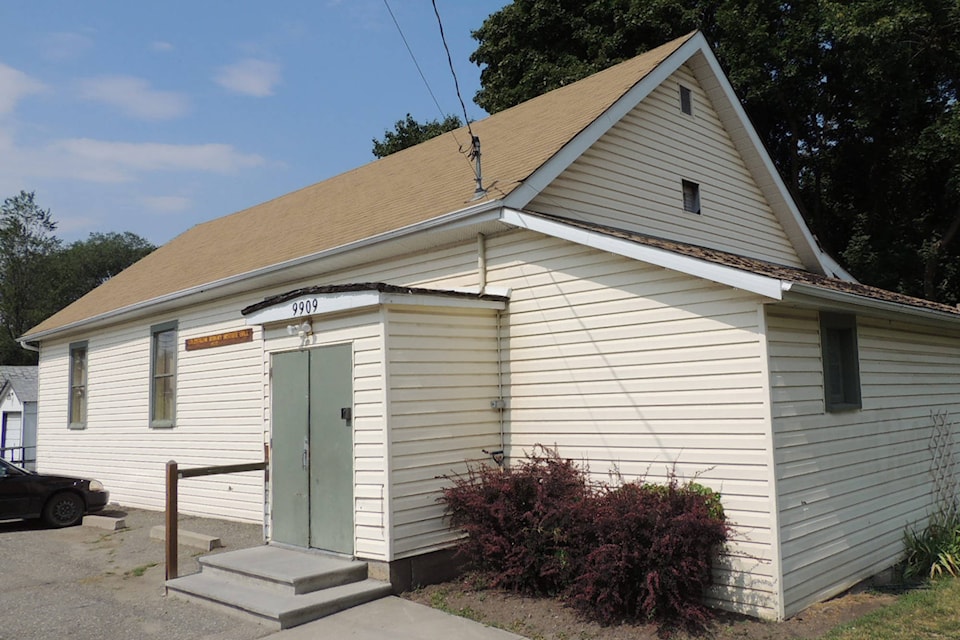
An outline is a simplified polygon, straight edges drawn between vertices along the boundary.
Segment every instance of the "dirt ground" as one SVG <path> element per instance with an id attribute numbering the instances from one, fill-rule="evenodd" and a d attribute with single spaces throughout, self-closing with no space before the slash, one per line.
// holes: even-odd
<path id="1" fill-rule="evenodd" d="M 605 627 L 583 620 L 574 611 L 555 600 L 525 597 L 493 590 L 475 589 L 470 580 L 461 580 L 429 586 L 403 595 L 411 600 L 458 614 L 536 640 L 658 640 L 657 628 L 652 625 L 622 625 Z M 704 637 L 714 640 L 744 640 L 817 639 L 839 624 L 850 622 L 874 610 L 893 603 L 897 596 L 870 590 L 855 589 L 850 592 L 810 608 L 795 617 L 781 623 L 767 622 L 722 612 Z M 684 640 L 690 637 L 681 633 L 674 639 Z"/>

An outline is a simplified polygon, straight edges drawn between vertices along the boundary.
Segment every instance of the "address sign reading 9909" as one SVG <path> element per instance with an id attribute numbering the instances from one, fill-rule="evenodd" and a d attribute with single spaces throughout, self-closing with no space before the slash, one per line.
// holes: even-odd
<path id="1" fill-rule="evenodd" d="M 314 298 L 313 299 L 299 300 L 292 303 L 292 313 L 296 316 L 308 315 L 317 311 L 319 305 L 318 303 L 318 299 Z"/>

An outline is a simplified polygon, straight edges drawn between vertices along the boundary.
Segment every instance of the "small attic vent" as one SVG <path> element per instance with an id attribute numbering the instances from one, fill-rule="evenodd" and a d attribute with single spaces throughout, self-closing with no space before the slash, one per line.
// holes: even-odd
<path id="1" fill-rule="evenodd" d="M 701 214 L 700 191 L 699 184 L 686 180 L 682 180 L 682 184 L 683 206 L 685 211 L 697 214 Z"/>
<path id="2" fill-rule="evenodd" d="M 692 95 L 691 90 L 687 87 L 681 85 L 679 86 L 681 111 L 685 114 L 692 115 Z"/>

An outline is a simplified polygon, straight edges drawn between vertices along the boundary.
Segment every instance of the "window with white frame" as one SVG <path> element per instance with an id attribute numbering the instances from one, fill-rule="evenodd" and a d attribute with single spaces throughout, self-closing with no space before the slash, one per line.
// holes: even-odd
<path id="1" fill-rule="evenodd" d="M 173 321 L 151 327 L 150 398 L 150 427 L 173 427 L 175 422 L 177 350 L 177 322 Z"/>
<path id="2" fill-rule="evenodd" d="M 825 409 L 829 412 L 833 412 L 857 409 L 861 408 L 861 397 L 856 316 L 848 314 L 820 313 L 820 333 L 824 386 Z"/>
<path id="3" fill-rule="evenodd" d="M 69 345 L 69 389 L 68 412 L 68 427 L 74 429 L 80 429 L 86 427 L 88 374 L 87 370 L 87 356 L 88 350 L 86 342 L 80 342 Z"/>

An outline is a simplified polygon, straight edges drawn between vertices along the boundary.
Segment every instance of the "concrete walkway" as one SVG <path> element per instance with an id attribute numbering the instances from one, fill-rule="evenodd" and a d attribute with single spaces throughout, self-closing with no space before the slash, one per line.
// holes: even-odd
<path id="1" fill-rule="evenodd" d="M 350 638 L 360 640 L 525 640 L 522 636 L 517 635 L 434 609 L 398 597 L 390 596 L 334 614 L 325 618 L 267 636 L 265 640 L 310 640 Z"/>

